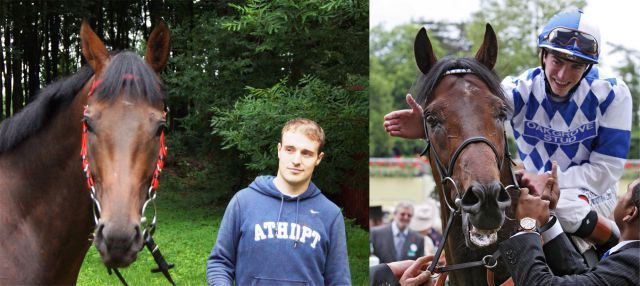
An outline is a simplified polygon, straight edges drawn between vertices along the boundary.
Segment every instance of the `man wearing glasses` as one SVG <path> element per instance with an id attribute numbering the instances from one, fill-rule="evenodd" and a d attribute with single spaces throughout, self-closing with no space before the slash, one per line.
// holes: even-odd
<path id="1" fill-rule="evenodd" d="M 403 260 L 414 260 L 424 255 L 424 237 L 417 232 L 410 230 L 409 225 L 414 212 L 413 204 L 406 202 L 401 202 L 396 205 L 393 215 L 394 215 L 393 222 L 387 225 L 378 227 L 371 229 L 370 236 L 371 244 L 373 248 L 373 254 L 379 258 L 381 263 L 386 263 Z"/>
<path id="2" fill-rule="evenodd" d="M 527 70 L 518 77 L 508 77 L 503 80 L 502 86 L 507 96 L 510 109 L 509 118 L 524 169 L 519 178 L 522 186 L 528 187 L 532 194 L 539 196 L 549 176 L 553 160 L 558 162 L 558 182 L 562 191 L 555 214 L 564 231 L 586 239 L 597 245 L 597 251 L 601 254 L 619 241 L 619 229 L 608 217 L 616 204 L 617 183 L 622 175 L 630 144 L 632 101 L 628 87 L 622 80 L 602 75 L 594 65 L 598 63 L 601 45 L 599 29 L 581 11 L 559 12 L 552 17 L 539 35 L 538 42 L 541 66 Z M 407 100 L 412 109 L 395 111 L 385 116 L 385 129 L 393 136 L 408 138 L 424 138 L 421 107 L 408 95 Z M 578 248 L 583 252 L 588 251 L 589 245 L 578 240 Z M 587 259 L 593 265 L 596 254 Z"/>

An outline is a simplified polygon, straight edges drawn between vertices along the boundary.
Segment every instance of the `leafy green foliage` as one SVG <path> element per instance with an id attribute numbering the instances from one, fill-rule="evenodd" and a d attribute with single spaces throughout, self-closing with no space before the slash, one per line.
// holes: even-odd
<path id="1" fill-rule="evenodd" d="M 224 138 L 223 145 L 225 149 L 232 148 L 239 150 L 241 158 L 247 159 L 247 168 L 254 171 L 272 174 L 277 170 L 277 145 L 282 127 L 288 120 L 298 117 L 309 118 L 319 123 L 325 131 L 325 157 L 314 173 L 314 181 L 323 191 L 334 192 L 350 182 L 361 182 L 366 179 L 367 164 L 364 158 L 367 151 L 367 123 L 368 103 L 366 78 L 361 76 L 351 76 L 345 87 L 333 86 L 317 78 L 307 76 L 295 87 L 289 87 L 284 80 L 269 88 L 247 88 L 248 95 L 238 100 L 232 109 L 213 108 L 214 116 L 211 122 L 214 132 Z M 361 179 L 351 178 L 348 182 L 344 180 L 344 172 L 356 170 Z"/>
<path id="2" fill-rule="evenodd" d="M 367 69 L 367 58 L 362 55 L 368 33 L 368 1 L 358 0 L 312 0 L 304 1 L 282 0 L 272 1 L 250 0 L 241 5 L 229 4 L 239 12 L 240 17 L 222 22 L 222 27 L 247 35 L 254 39 L 256 52 L 273 52 L 281 67 L 290 72 L 289 76 L 294 82 L 302 78 L 303 74 L 313 74 L 325 81 L 332 83 L 343 83 L 345 74 L 363 74 Z"/>
<path id="3" fill-rule="evenodd" d="M 639 113 L 640 101 L 640 51 L 626 48 L 620 45 L 613 45 L 613 53 L 620 53 L 624 55 L 624 61 L 614 69 L 624 81 L 628 87 L 630 91 L 632 99 L 632 122 L 631 147 L 628 156 L 629 159 L 640 159 L 640 111 Z"/>
<path id="4" fill-rule="evenodd" d="M 172 108 L 174 135 L 179 138 L 180 149 L 177 154 L 200 158 L 212 158 L 206 163 L 219 165 L 234 161 L 233 170 L 223 170 L 223 174 L 236 178 L 234 185 L 249 181 L 258 173 L 272 173 L 276 171 L 276 145 L 280 136 L 279 130 L 287 120 L 297 116 L 303 116 L 318 120 L 327 135 L 327 154 L 316 175 L 321 182 L 332 182 L 320 186 L 323 190 L 336 191 L 354 180 L 338 180 L 339 172 L 354 171 L 363 183 L 367 181 L 366 148 L 367 128 L 364 124 L 368 114 L 367 80 L 368 60 L 365 54 L 368 31 L 368 2 L 344 0 L 322 1 L 315 0 L 301 1 L 280 0 L 276 1 L 249 1 L 201 10 L 192 19 L 179 23 L 172 28 L 174 54 L 170 60 L 171 73 L 166 73 L 163 78 L 168 87 L 169 103 Z M 203 167 L 203 176 L 215 168 Z M 354 163 L 359 153 L 361 157 L 359 163 Z M 225 190 L 229 195 L 238 189 Z"/>

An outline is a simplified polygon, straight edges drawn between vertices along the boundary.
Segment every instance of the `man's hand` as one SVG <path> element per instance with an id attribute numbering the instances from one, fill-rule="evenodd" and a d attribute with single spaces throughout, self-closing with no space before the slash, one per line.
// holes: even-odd
<path id="1" fill-rule="evenodd" d="M 519 181 L 519 184 L 521 187 L 528 188 L 531 195 L 536 196 L 541 196 L 543 191 L 544 191 L 550 177 L 547 173 L 539 174 L 528 172 L 523 170 L 518 172 L 517 177 Z"/>
<path id="2" fill-rule="evenodd" d="M 406 99 L 407 104 L 412 108 L 408 109 L 394 111 L 384 116 L 384 127 L 387 133 L 388 133 L 392 136 L 408 139 L 417 139 L 425 137 L 423 125 L 423 119 L 422 117 L 423 111 L 420 105 L 416 103 L 411 94 L 407 94 Z"/>
<path id="3" fill-rule="evenodd" d="M 405 271 L 416 261 L 413 260 L 405 260 L 401 261 L 397 261 L 389 263 L 387 263 L 387 265 L 391 270 L 395 277 L 399 280 L 400 280 Z"/>
<path id="4" fill-rule="evenodd" d="M 520 196 L 518 202 L 518 206 L 516 212 L 516 219 L 520 220 L 524 217 L 528 217 L 532 218 L 536 220 L 538 224 L 536 225 L 541 226 L 546 223 L 549 219 L 549 201 L 545 200 L 538 196 L 533 196 L 529 194 L 529 190 L 526 188 L 521 188 L 520 192 Z"/>
<path id="5" fill-rule="evenodd" d="M 424 256 L 417 259 L 404 273 L 400 279 L 400 285 L 405 286 L 422 285 L 431 286 L 430 272 L 422 269 L 426 267 L 427 263 L 433 260 L 434 256 Z"/>
<path id="6" fill-rule="evenodd" d="M 542 200 L 549 200 L 549 209 L 554 210 L 556 206 L 559 199 L 560 194 L 560 190 L 557 179 L 557 162 L 553 160 L 552 165 L 552 173 L 550 178 L 548 178 L 541 196 Z"/>

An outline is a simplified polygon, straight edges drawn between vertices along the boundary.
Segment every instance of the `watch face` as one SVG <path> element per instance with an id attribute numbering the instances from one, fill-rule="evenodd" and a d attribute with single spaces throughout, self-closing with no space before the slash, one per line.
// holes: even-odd
<path id="1" fill-rule="evenodd" d="M 531 218 L 527 217 L 520 219 L 520 225 L 523 229 L 527 230 L 531 230 L 535 229 L 535 220 Z"/>

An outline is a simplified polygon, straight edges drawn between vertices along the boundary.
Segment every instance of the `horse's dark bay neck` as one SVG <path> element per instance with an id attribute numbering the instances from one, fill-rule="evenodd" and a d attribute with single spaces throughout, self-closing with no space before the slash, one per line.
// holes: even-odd
<path id="1" fill-rule="evenodd" d="M 98 247 L 106 266 L 125 267 L 137 258 L 128 249 L 138 251 L 143 245 L 136 230 L 140 221 L 140 213 L 145 192 L 153 172 L 158 147 L 157 130 L 162 118 L 163 108 L 163 96 L 158 74 L 166 64 L 169 40 L 168 29 L 162 24 L 156 27 L 149 40 L 145 61 L 131 52 L 123 52 L 110 57 L 102 42 L 84 21 L 81 31 L 82 51 L 89 64 L 71 76 L 45 87 L 22 111 L 0 123 L 0 285 L 25 284 L 75 284 L 82 262 L 91 243 L 92 233 L 95 227 L 91 200 L 81 162 L 82 120 L 86 120 L 88 109 L 96 127 L 89 135 L 89 149 L 97 193 L 102 205 L 102 214 L 99 227 L 104 233 L 96 231 L 96 243 L 101 236 L 104 245 Z M 123 114 L 121 104 L 126 101 L 136 104 L 127 110 L 132 113 L 144 112 L 143 116 L 122 118 L 134 123 L 108 122 L 105 118 L 116 118 L 111 113 L 115 110 Z M 109 185 L 109 174 L 117 174 L 131 186 Z M 92 98 L 87 95 L 96 80 L 103 83 Z M 119 236 L 127 236 L 127 242 L 119 241 Z M 117 87 L 109 100 L 107 93 Z M 127 162 L 121 163 L 126 156 L 130 157 Z M 142 154 L 133 156 L 134 151 Z M 151 85 L 155 91 L 148 91 Z M 112 232 L 105 232 L 111 226 Z"/>
<path id="2" fill-rule="evenodd" d="M 90 68 L 85 68 L 77 74 L 44 90 L 35 101 L 14 117 L 6 120 L 0 126 L 0 204 L 0 284 L 43 281 L 49 282 L 74 283 L 78 274 L 68 269 L 79 269 L 90 243 L 88 239 L 93 226 L 90 203 L 78 157 L 80 146 L 81 127 L 79 123 L 87 98 L 75 94 L 86 94 L 89 90 L 88 80 L 94 74 Z"/>
<path id="3" fill-rule="evenodd" d="M 487 25 L 484 41 L 474 58 L 445 58 L 437 61 L 425 29 L 421 29 L 416 38 L 414 49 L 417 63 L 422 73 L 418 78 L 417 87 L 418 101 L 424 109 L 424 125 L 429 145 L 429 159 L 440 195 L 443 230 L 447 228 L 447 219 L 456 210 L 444 246 L 448 265 L 479 261 L 496 251 L 498 242 L 506 239 L 515 228 L 515 222 L 508 219 L 513 213 L 517 189 L 514 181 L 504 128 L 507 111 L 506 100 L 497 77 L 492 71 L 497 59 L 497 40 L 491 26 Z M 449 272 L 451 285 L 487 285 L 487 269 L 483 267 L 474 267 Z M 509 276 L 503 264 L 499 262 L 495 272 L 495 281 L 499 283 L 506 280 Z"/>

